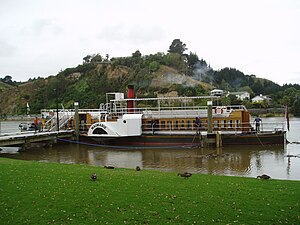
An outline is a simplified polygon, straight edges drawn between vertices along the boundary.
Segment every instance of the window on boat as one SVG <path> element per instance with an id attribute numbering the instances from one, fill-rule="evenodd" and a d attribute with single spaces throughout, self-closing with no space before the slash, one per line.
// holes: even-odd
<path id="1" fill-rule="evenodd" d="M 227 122 L 223 120 L 219 121 L 221 122 L 221 128 L 224 128 L 225 126 L 225 122 Z"/>
<path id="2" fill-rule="evenodd" d="M 152 128 L 152 121 L 150 120 L 148 120 L 146 125 L 145 126 L 146 131 L 147 130 L 151 130 Z"/>
<path id="3" fill-rule="evenodd" d="M 171 131 L 172 127 L 172 121 L 167 121 L 168 129 L 170 129 Z"/>
<path id="4" fill-rule="evenodd" d="M 179 121 L 175 121 L 175 128 L 178 129 L 179 125 Z"/>
<path id="5" fill-rule="evenodd" d="M 218 121 L 216 120 L 213 121 L 214 125 L 214 128 L 218 128 Z"/>
<path id="6" fill-rule="evenodd" d="M 232 128 L 233 126 L 233 120 L 230 120 L 229 123 L 229 127 Z"/>
<path id="7" fill-rule="evenodd" d="M 161 128 L 164 129 L 166 128 L 166 121 L 161 121 Z"/>
<path id="8" fill-rule="evenodd" d="M 109 134 L 102 128 L 96 128 L 93 132 L 93 134 Z"/>
<path id="9" fill-rule="evenodd" d="M 189 119 L 187 122 L 187 128 L 190 128 L 191 127 L 191 123 Z"/>
<path id="10" fill-rule="evenodd" d="M 240 120 L 236 120 L 236 127 L 239 128 L 240 126 Z"/>
<path id="11" fill-rule="evenodd" d="M 208 123 L 208 121 L 206 120 L 204 120 L 204 126 L 207 127 Z"/>
<path id="12" fill-rule="evenodd" d="M 181 122 L 181 128 L 184 129 L 185 125 L 185 121 L 183 119 Z"/>

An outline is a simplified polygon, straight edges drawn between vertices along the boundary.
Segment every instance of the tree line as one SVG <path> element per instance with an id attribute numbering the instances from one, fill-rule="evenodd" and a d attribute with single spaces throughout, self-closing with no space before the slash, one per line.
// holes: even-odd
<path id="1" fill-rule="evenodd" d="M 185 43 L 178 39 L 174 39 L 166 52 L 158 52 L 154 54 L 144 55 L 138 50 L 134 51 L 131 56 L 125 57 L 114 57 L 110 58 L 109 54 L 101 55 L 100 53 L 90 54 L 83 58 L 83 63 L 73 68 L 67 68 L 54 76 L 46 78 L 35 78 L 28 81 L 36 83 L 38 87 L 35 94 L 23 94 L 23 99 L 31 102 L 32 110 L 37 112 L 42 108 L 54 108 L 57 100 L 67 108 L 72 107 L 74 101 L 79 101 L 82 107 L 97 108 L 101 102 L 105 102 L 105 93 L 114 91 L 125 92 L 128 84 L 133 84 L 139 96 L 155 96 L 155 93 L 166 93 L 172 91 L 177 91 L 179 95 L 191 96 L 192 95 L 206 95 L 211 91 L 201 85 L 189 86 L 178 84 L 173 84 L 168 88 L 152 87 L 151 83 L 156 74 L 163 66 L 173 68 L 179 73 L 190 77 L 197 81 L 208 84 L 212 87 L 231 92 L 240 91 L 246 91 L 250 93 L 252 97 L 262 94 L 270 97 L 273 101 L 255 105 L 248 101 L 241 101 L 233 97 L 225 98 L 223 103 L 236 104 L 244 104 L 248 107 L 282 107 L 286 105 L 290 107 L 295 115 L 300 115 L 299 99 L 300 93 L 300 86 L 297 84 L 286 84 L 281 86 L 267 79 L 258 78 L 254 75 L 247 75 L 240 71 L 234 68 L 224 68 L 220 70 L 213 70 L 208 63 L 195 52 L 186 53 L 188 49 Z M 11 76 L 8 75 L 1 79 L 2 82 L 16 87 L 19 83 L 12 80 Z M 117 71 L 115 76 L 111 77 L 109 71 Z"/>

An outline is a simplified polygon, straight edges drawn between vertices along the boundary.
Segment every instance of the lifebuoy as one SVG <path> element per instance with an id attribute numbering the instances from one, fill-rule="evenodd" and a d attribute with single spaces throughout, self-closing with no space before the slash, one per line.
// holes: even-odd
<path id="1" fill-rule="evenodd" d="M 222 107 L 216 107 L 215 110 L 215 114 L 223 114 L 224 110 L 224 108 Z"/>

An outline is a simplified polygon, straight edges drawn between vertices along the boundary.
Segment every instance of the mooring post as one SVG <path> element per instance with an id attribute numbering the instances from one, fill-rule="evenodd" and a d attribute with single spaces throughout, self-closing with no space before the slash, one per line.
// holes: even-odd
<path id="1" fill-rule="evenodd" d="M 220 146 L 220 135 L 218 130 L 216 133 L 216 144 L 217 152 Z"/>
<path id="2" fill-rule="evenodd" d="M 217 131 L 216 134 L 216 142 L 217 154 L 220 155 L 222 151 L 222 138 L 221 131 Z"/>
<path id="3" fill-rule="evenodd" d="M 75 126 L 76 140 L 78 143 L 79 139 L 79 111 L 78 113 L 79 109 L 79 104 L 78 102 L 74 102 L 75 112 Z"/>
<path id="4" fill-rule="evenodd" d="M 56 101 L 56 120 L 57 130 L 59 133 L 59 118 L 58 103 L 58 91 L 59 90 L 55 89 Z"/>
<path id="5" fill-rule="evenodd" d="M 210 133 L 212 133 L 212 101 L 207 101 L 207 117 L 208 121 L 207 119 L 208 123 L 207 132 Z"/>

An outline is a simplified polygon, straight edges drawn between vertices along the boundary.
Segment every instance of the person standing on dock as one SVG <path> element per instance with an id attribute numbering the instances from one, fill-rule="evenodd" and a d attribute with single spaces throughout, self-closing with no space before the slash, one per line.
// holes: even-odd
<path id="1" fill-rule="evenodd" d="M 35 117 L 34 119 L 35 133 L 38 129 L 38 123 L 39 125 L 38 117 Z"/>
<path id="2" fill-rule="evenodd" d="M 260 117 L 257 115 L 258 116 L 254 119 L 255 127 L 256 132 L 259 132 L 260 130 L 260 125 L 262 121 Z"/>

